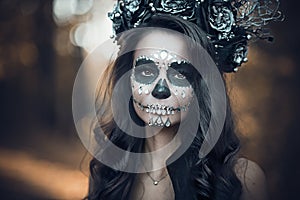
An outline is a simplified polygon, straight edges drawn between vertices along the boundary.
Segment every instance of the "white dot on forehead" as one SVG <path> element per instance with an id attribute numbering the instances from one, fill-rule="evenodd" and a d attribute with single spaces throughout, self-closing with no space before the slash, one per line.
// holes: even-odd
<path id="1" fill-rule="evenodd" d="M 153 56 L 157 59 L 159 59 L 159 55 L 155 53 Z"/>
<path id="2" fill-rule="evenodd" d="M 160 56 L 162 60 L 165 60 L 167 57 L 168 56 L 168 52 L 165 50 L 163 50 L 160 52 Z"/>
<path id="3" fill-rule="evenodd" d="M 170 54 L 169 53 L 168 60 L 170 60 L 176 56 L 173 56 Z"/>

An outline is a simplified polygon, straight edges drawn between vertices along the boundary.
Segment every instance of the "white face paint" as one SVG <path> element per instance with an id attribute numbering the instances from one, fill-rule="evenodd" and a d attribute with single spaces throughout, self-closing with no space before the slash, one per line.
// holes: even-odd
<path id="1" fill-rule="evenodd" d="M 178 123 L 186 116 L 188 109 L 193 97 L 193 90 L 186 76 L 192 76 L 191 71 L 191 64 L 182 55 L 186 55 L 186 49 L 184 44 L 175 35 L 157 34 L 153 33 L 146 36 L 139 44 L 143 45 L 143 42 L 156 41 L 155 48 L 151 49 L 140 49 L 135 52 L 134 59 L 134 64 L 131 77 L 131 82 L 133 97 L 134 107 L 137 114 L 144 122 L 150 126 L 158 126 L 169 127 Z M 164 43 L 157 42 L 157 40 L 164 40 Z M 175 52 L 171 50 L 177 50 Z"/>

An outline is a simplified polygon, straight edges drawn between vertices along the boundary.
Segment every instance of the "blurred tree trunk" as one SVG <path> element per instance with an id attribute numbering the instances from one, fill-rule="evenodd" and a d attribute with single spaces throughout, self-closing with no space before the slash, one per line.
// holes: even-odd
<path id="1" fill-rule="evenodd" d="M 54 126 L 56 122 L 55 115 L 55 94 L 54 71 L 55 69 L 54 64 L 55 54 L 53 44 L 53 40 L 55 24 L 54 24 L 52 16 L 52 0 L 44 0 L 39 2 L 39 6 L 34 16 L 36 29 L 35 33 L 36 43 L 38 49 L 39 55 L 37 64 L 39 71 L 39 92 L 38 97 L 39 115 L 42 122 L 50 126 Z"/>

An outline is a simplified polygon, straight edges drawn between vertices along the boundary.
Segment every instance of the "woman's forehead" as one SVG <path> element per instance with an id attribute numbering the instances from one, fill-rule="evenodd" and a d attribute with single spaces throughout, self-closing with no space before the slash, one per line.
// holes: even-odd
<path id="1" fill-rule="evenodd" d="M 173 52 L 163 49 L 142 49 L 135 52 L 135 61 L 142 59 L 149 59 L 156 62 L 172 63 L 173 62 L 184 61 L 189 62 L 186 58 Z"/>
<path id="2" fill-rule="evenodd" d="M 138 43 L 134 54 L 135 58 L 139 57 L 144 55 L 149 56 L 163 52 L 168 52 L 168 53 L 173 55 L 177 55 L 177 57 L 189 59 L 187 46 L 184 39 L 180 34 L 176 34 L 169 32 L 157 30 L 145 35 Z"/>

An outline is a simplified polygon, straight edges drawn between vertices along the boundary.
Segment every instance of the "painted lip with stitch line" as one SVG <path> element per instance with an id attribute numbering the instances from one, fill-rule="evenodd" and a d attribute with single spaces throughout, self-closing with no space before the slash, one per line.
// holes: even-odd
<path id="1" fill-rule="evenodd" d="M 160 103 L 155 104 L 151 104 L 143 105 L 143 104 L 139 102 L 134 99 L 133 100 L 134 102 L 141 111 L 146 111 L 144 112 L 160 115 L 173 115 L 176 113 L 183 111 L 186 112 L 190 104 L 187 105 L 174 108 L 173 106 L 169 106 L 158 104 Z"/>

